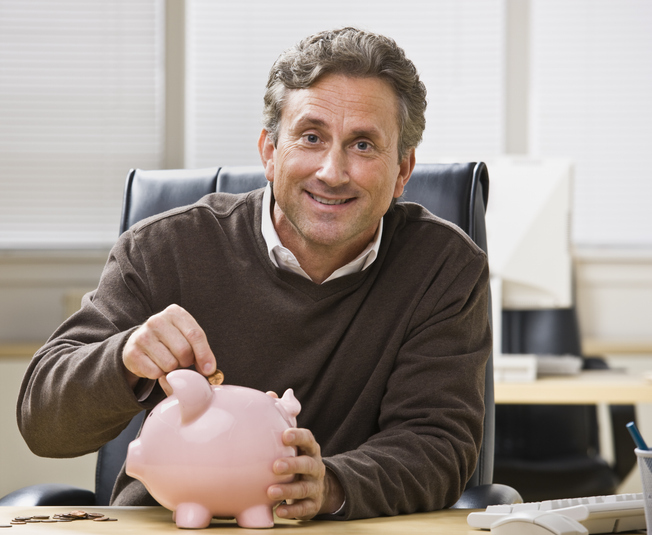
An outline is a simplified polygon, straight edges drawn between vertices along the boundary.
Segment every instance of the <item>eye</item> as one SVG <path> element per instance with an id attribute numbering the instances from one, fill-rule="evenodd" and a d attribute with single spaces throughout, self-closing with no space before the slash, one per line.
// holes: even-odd
<path id="1" fill-rule="evenodd" d="M 315 134 L 307 134 L 306 137 L 306 139 L 309 143 L 314 144 L 319 142 L 319 137 Z"/>
<path id="2" fill-rule="evenodd" d="M 356 143 L 356 147 L 358 150 L 365 151 L 369 150 L 370 146 L 370 145 L 368 142 L 364 141 L 360 141 Z"/>

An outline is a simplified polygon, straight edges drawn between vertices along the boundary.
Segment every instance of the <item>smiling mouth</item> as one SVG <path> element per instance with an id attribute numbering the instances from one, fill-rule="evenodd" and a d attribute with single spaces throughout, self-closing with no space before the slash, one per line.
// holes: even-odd
<path id="1" fill-rule="evenodd" d="M 318 196 L 308 192 L 308 195 L 313 199 L 322 204 L 329 205 L 339 205 L 347 203 L 351 199 L 328 199 L 321 197 Z"/>

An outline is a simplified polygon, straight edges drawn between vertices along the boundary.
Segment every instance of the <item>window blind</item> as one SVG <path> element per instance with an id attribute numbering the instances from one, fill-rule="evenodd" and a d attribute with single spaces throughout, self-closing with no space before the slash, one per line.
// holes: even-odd
<path id="1" fill-rule="evenodd" d="M 544 157 L 567 157 L 575 162 L 575 194 L 573 218 L 573 240 L 577 246 L 635 248 L 652 246 L 652 178 L 650 174 L 649 158 L 652 134 L 652 4 L 644 0 L 623 0 L 616 2 L 608 0 L 532 0 L 532 77 L 531 136 L 534 154 Z"/>
<path id="2" fill-rule="evenodd" d="M 156 168 L 161 166 L 163 134 L 163 4 L 161 0 L 1 0 L 0 12 L 0 248 L 103 246 L 114 242 L 118 233 L 122 192 L 128 170 L 132 167 Z"/>
<path id="3" fill-rule="evenodd" d="M 222 165 L 254 165 L 260 162 L 256 146 L 261 129 L 262 102 L 269 69 L 279 54 L 307 35 L 321 30 L 352 25 L 390 36 L 396 40 L 417 67 L 428 90 L 427 128 L 416 158 L 421 162 L 430 162 L 451 156 L 463 159 L 477 159 L 498 155 L 503 149 L 504 0 L 402 0 L 377 0 L 373 3 L 336 0 L 321 3 L 281 0 L 274 2 L 248 0 L 239 2 L 216 2 L 209 0 L 187 0 L 187 64 L 186 167 L 199 167 Z"/>

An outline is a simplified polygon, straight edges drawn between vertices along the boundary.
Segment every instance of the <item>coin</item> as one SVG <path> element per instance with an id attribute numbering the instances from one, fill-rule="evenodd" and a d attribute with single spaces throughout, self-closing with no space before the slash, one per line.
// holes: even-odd
<path id="1" fill-rule="evenodd" d="M 66 513 L 57 513 L 52 515 L 52 517 L 45 515 L 22 516 L 16 517 L 11 520 L 9 525 L 0 524 L 0 528 L 5 527 L 11 527 L 14 525 L 22 525 L 34 523 L 45 523 L 68 522 L 79 520 L 110 521 L 117 521 L 117 518 L 110 518 L 101 513 L 94 512 L 88 513 L 82 510 L 76 510 Z"/>
<path id="2" fill-rule="evenodd" d="M 222 384 L 224 380 L 224 376 L 223 372 L 218 369 L 216 369 L 216 371 L 212 374 L 207 377 L 208 381 L 211 385 L 213 385 L 217 386 Z"/>
<path id="3" fill-rule="evenodd" d="M 80 510 L 76 510 L 71 512 L 66 515 L 72 517 L 77 518 L 85 518 L 87 515 L 88 514 L 84 511 Z"/>

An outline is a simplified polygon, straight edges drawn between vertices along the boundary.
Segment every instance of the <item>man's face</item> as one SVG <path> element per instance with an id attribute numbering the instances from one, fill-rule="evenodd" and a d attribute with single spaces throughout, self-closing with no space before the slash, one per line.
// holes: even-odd
<path id="1" fill-rule="evenodd" d="M 341 75 L 327 75 L 308 89 L 289 90 L 282 113 L 276 149 L 264 130 L 259 143 L 267 179 L 273 184 L 276 203 L 273 214 L 274 224 L 281 240 L 290 249 L 299 242 L 301 246 L 342 248 L 359 253 L 373 237 L 381 218 L 387 210 L 393 198 L 401 195 L 414 165 L 414 150 L 402 162 L 398 161 L 398 100 L 388 83 L 378 78 L 354 78 Z"/>

